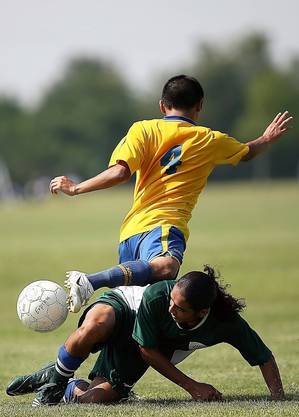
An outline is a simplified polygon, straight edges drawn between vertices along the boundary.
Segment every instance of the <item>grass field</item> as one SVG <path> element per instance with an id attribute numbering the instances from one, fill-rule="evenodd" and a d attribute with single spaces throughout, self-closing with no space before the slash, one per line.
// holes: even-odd
<path id="1" fill-rule="evenodd" d="M 260 334 L 275 355 L 280 368 L 288 401 L 275 403 L 268 400 L 268 394 L 258 368 L 251 368 L 232 347 L 222 345 L 202 350 L 187 359 L 181 366 L 182 370 L 196 379 L 213 384 L 224 394 L 225 400 L 222 404 L 203 404 L 190 401 L 188 394 L 150 370 L 135 387 L 135 392 L 140 398 L 125 404 L 109 406 L 63 406 L 35 410 L 30 407 L 32 396 L 13 398 L 5 396 L 5 386 L 14 375 L 26 373 L 55 358 L 57 348 L 75 326 L 77 317 L 70 316 L 62 327 L 50 334 L 39 334 L 25 329 L 16 316 L 15 305 L 18 294 L 26 284 L 37 279 L 47 278 L 62 283 L 65 270 L 76 269 L 91 272 L 105 268 L 117 262 L 117 245 L 119 225 L 131 202 L 132 193 L 124 188 L 76 198 L 53 197 L 46 201 L 32 201 L 0 205 L 0 261 L 1 287 L 0 416 L 96 416 L 182 416 L 295 416 L 299 416 L 299 283 L 299 182 L 281 183 L 248 183 L 211 185 L 203 195 L 191 221 L 191 235 L 181 273 L 201 268 L 204 263 L 210 263 L 220 270 L 224 280 L 232 284 L 231 291 L 234 295 L 245 297 L 248 306 L 244 316 Z M 80 370 L 79 375 L 85 377 L 95 358 L 91 356 Z"/>

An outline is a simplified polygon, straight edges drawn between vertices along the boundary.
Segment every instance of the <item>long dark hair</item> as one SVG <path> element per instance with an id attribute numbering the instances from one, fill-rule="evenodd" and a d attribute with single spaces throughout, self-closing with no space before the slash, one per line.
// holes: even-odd
<path id="1" fill-rule="evenodd" d="M 227 320 L 237 313 L 242 312 L 245 307 L 245 303 L 244 299 L 238 299 L 234 297 L 226 291 L 229 284 L 222 285 L 216 280 L 220 277 L 210 265 L 204 265 L 204 272 L 200 271 L 193 271 L 188 273 L 178 280 L 176 284 L 180 289 L 187 303 L 196 311 L 207 308 L 211 308 L 216 316 L 219 320 Z"/>

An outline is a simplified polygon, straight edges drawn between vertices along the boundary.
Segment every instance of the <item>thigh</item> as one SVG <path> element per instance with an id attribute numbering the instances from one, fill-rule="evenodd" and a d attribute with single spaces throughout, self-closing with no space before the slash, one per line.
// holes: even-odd
<path id="1" fill-rule="evenodd" d="M 165 256 L 169 256 L 176 259 L 180 265 L 183 261 L 183 257 L 186 246 L 185 239 L 183 234 L 180 230 L 173 226 L 159 226 L 149 232 L 144 238 L 140 244 L 139 253 L 140 259 L 150 261 L 158 257 Z"/>
<path id="2" fill-rule="evenodd" d="M 78 329 L 69 336 L 65 343 L 66 348 L 71 355 L 86 358 L 90 353 L 98 350 L 101 345 L 105 343 L 111 336 L 115 328 L 115 312 L 112 306 L 100 303 L 96 303 L 87 311 Z"/>

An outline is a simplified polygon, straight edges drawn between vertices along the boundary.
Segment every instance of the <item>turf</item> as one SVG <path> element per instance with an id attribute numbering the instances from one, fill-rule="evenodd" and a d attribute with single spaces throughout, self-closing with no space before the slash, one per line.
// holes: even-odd
<path id="1" fill-rule="evenodd" d="M 221 345 L 194 353 L 179 368 L 197 380 L 211 383 L 223 393 L 225 399 L 223 403 L 202 404 L 191 401 L 188 394 L 151 370 L 134 386 L 138 398 L 124 404 L 105 406 L 65 406 L 33 410 L 30 406 L 31 396 L 12 398 L 5 395 L 5 387 L 11 377 L 31 371 L 55 357 L 57 348 L 76 325 L 77 315 L 69 316 L 64 325 L 53 333 L 41 334 L 30 331 L 21 324 L 16 316 L 15 305 L 18 294 L 25 285 L 34 280 L 46 278 L 62 283 L 65 270 L 76 269 L 91 272 L 105 268 L 117 262 L 118 229 L 122 219 L 130 205 L 132 198 L 132 190 L 123 188 L 75 198 L 54 197 L 41 201 L 23 201 L 0 205 L 0 241 L 1 307 L 0 406 L 0 416 L 92 416 L 96 415 L 107 416 L 180 416 L 185 413 L 189 416 L 294 416 L 299 414 L 299 379 L 298 360 L 299 308 L 298 304 L 299 250 L 299 184 L 294 182 L 275 183 L 246 183 L 213 185 L 202 195 L 190 225 L 191 235 L 181 273 L 200 268 L 205 262 L 215 266 L 221 271 L 224 281 L 231 283 L 231 291 L 235 296 L 245 297 L 248 306 L 244 316 L 259 333 L 275 355 L 281 371 L 287 397 L 286 402 L 271 402 L 258 368 L 251 368 L 232 347 Z M 85 377 L 95 358 L 91 356 L 80 370 L 79 375 Z"/>

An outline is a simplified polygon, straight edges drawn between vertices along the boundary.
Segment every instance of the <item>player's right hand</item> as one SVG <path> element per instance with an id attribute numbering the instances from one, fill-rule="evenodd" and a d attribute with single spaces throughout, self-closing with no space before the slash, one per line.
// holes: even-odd
<path id="1" fill-rule="evenodd" d="M 194 400 L 199 401 L 221 401 L 222 399 L 222 394 L 215 388 L 211 385 L 209 384 L 201 383 L 194 381 L 190 387 L 189 385 L 188 391 Z"/>
<path id="2" fill-rule="evenodd" d="M 72 181 L 69 177 L 65 176 L 59 176 L 52 179 L 49 186 L 50 192 L 53 194 L 57 194 L 59 190 L 60 191 L 70 196 L 74 196 L 76 193 L 76 183 Z"/>

